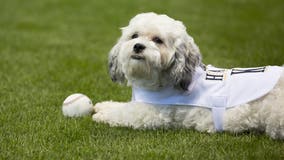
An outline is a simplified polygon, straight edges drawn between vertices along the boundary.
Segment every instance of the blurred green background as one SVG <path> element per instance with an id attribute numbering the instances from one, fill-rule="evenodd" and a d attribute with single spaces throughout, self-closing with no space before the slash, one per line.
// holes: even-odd
<path id="1" fill-rule="evenodd" d="M 166 14 L 175 19 L 181 20 L 187 26 L 189 34 L 194 37 L 202 52 L 204 63 L 211 64 L 221 67 L 249 67 L 272 64 L 277 65 L 284 65 L 284 0 L 278 0 L 178 0 L 159 0 L 155 1 L 143 0 L 92 0 L 31 0 L 27 1 L 17 0 L 0 0 L 0 159 L 168 159 L 284 159 L 284 146 L 283 141 L 275 141 L 266 136 L 253 133 L 247 133 L 238 136 L 225 133 L 211 135 L 183 129 L 134 130 L 130 128 L 115 127 L 93 122 L 90 117 L 76 118 L 64 118 L 61 112 L 61 104 L 68 95 L 78 92 L 88 95 L 94 103 L 106 100 L 126 101 L 130 99 L 131 93 L 129 88 L 112 83 L 107 73 L 107 54 L 120 35 L 119 28 L 127 25 L 130 18 L 139 13 L 152 11 Z"/>

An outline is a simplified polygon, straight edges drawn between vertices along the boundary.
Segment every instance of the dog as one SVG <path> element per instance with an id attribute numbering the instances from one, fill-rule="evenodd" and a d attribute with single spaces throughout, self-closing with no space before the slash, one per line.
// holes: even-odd
<path id="1" fill-rule="evenodd" d="M 212 133 L 223 131 L 234 133 L 234 134 L 251 131 L 265 133 L 274 139 L 284 139 L 284 76 L 283 67 L 275 66 L 268 66 L 252 68 L 241 68 L 225 69 L 203 64 L 201 54 L 198 47 L 191 36 L 187 33 L 186 28 L 181 21 L 175 20 L 165 15 L 161 15 L 152 13 L 142 13 L 137 15 L 131 19 L 127 27 L 122 28 L 122 35 L 109 53 L 109 71 L 112 81 L 131 86 L 133 91 L 131 102 L 120 102 L 106 101 L 95 104 L 94 108 L 93 121 L 107 123 L 112 126 L 124 126 L 139 129 L 174 128 L 185 128 L 194 129 L 198 131 Z"/>

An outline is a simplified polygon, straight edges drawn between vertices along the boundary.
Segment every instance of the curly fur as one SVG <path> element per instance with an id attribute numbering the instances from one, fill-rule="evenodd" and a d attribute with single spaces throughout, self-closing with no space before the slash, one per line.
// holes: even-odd
<path id="1" fill-rule="evenodd" d="M 199 50 L 192 37 L 187 34 L 185 26 L 179 21 L 172 19 L 165 15 L 159 15 L 152 13 L 147 13 L 145 14 L 140 14 L 134 17 L 130 22 L 129 26 L 122 28 L 122 35 L 115 46 L 112 49 L 109 55 L 109 72 L 113 81 L 123 83 L 126 78 L 129 85 L 138 83 L 137 85 L 149 88 L 156 87 L 158 82 L 160 86 L 171 85 L 169 84 L 160 83 L 161 80 L 170 78 L 170 82 L 176 86 L 185 89 L 190 82 L 196 65 L 200 65 L 201 57 Z M 132 53 L 132 46 L 138 42 L 146 44 L 150 54 L 144 53 L 147 59 L 146 64 L 140 64 L 144 66 L 134 65 L 138 67 L 127 67 L 132 63 L 137 63 L 130 60 L 128 63 L 124 63 L 130 59 L 128 55 Z M 158 46 L 148 40 L 156 36 L 162 36 L 165 42 L 163 46 Z M 135 33 L 145 35 L 132 40 L 131 35 Z M 168 31 L 164 33 L 163 32 L 155 33 L 163 30 Z M 144 86 L 146 80 L 149 85 Z M 138 75 L 131 75 L 133 74 L 140 74 Z M 159 76 L 159 78 L 152 76 Z"/>
<path id="2" fill-rule="evenodd" d="M 198 65 L 202 66 L 200 52 L 192 37 L 187 34 L 185 26 L 179 21 L 177 21 L 165 15 L 158 15 L 154 13 L 144 13 L 136 16 L 132 19 L 127 27 L 122 28 L 122 35 L 115 46 L 111 50 L 109 56 L 109 72 L 113 81 L 121 83 L 127 82 L 128 85 L 134 85 L 153 90 L 163 87 L 170 86 L 174 86 L 184 91 L 190 83 L 194 72 L 194 68 Z M 199 131 L 212 133 L 216 132 L 212 118 L 212 114 L 210 110 L 205 108 L 188 106 L 159 105 L 134 102 L 117 102 L 107 101 L 105 102 L 97 103 L 94 107 L 96 113 L 93 116 L 93 120 L 110 124 L 112 126 L 127 126 L 135 128 L 179 127 L 195 129 Z M 270 93 L 263 97 L 250 103 L 246 104 L 226 110 L 224 117 L 224 130 L 234 133 L 238 133 L 246 131 L 255 131 L 264 132 L 271 137 L 277 139 L 284 139 L 284 72 L 278 83 Z M 141 53 L 143 60 L 132 59 L 133 51 L 133 46 L 138 43 L 146 46 L 145 50 Z M 162 38 L 163 44 L 157 44 L 153 41 L 153 37 L 158 37 Z M 134 34 L 138 34 L 137 38 L 130 38 Z"/>

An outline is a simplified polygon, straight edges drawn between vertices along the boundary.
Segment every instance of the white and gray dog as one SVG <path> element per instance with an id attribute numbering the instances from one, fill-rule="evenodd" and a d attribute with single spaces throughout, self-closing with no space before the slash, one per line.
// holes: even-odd
<path id="1" fill-rule="evenodd" d="M 248 68 L 221 69 L 209 65 L 205 66 L 201 61 L 201 55 L 198 47 L 194 42 L 193 38 L 189 36 L 183 23 L 173 19 L 165 15 L 160 15 L 153 13 L 143 13 L 137 15 L 132 19 L 127 27 L 122 28 L 122 35 L 116 44 L 109 53 L 109 72 L 113 81 L 133 87 L 132 101 L 128 102 L 117 102 L 109 101 L 98 103 L 94 106 L 95 114 L 92 116 L 94 121 L 107 123 L 113 126 L 126 126 L 134 128 L 148 128 L 153 129 L 161 127 L 179 127 L 195 129 L 199 131 L 213 133 L 219 131 L 226 131 L 234 133 L 238 133 L 246 131 L 255 131 L 264 132 L 274 139 L 284 139 L 284 78 L 283 67 L 271 66 Z"/>

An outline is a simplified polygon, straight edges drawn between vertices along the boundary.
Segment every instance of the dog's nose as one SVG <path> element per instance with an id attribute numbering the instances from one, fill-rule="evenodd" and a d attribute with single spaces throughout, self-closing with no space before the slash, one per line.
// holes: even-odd
<path id="1" fill-rule="evenodd" d="M 146 47 L 142 44 L 138 43 L 134 45 L 133 49 L 135 53 L 141 53 Z"/>

